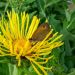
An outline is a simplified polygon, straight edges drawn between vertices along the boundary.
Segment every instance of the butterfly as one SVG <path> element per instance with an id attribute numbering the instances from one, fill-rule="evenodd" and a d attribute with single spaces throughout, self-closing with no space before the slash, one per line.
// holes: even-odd
<path id="1" fill-rule="evenodd" d="M 48 23 L 45 23 L 41 24 L 33 34 L 31 38 L 28 40 L 33 41 L 42 41 L 51 30 L 51 28 Z M 49 37 L 49 38 L 53 36 L 52 33 Z"/>

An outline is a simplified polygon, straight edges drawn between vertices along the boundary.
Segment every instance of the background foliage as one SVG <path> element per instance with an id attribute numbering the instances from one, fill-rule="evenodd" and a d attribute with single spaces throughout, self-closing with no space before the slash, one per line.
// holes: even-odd
<path id="1" fill-rule="evenodd" d="M 64 41 L 64 45 L 62 47 L 58 48 L 55 50 L 53 50 L 52 55 L 53 53 L 54 57 L 51 61 L 49 61 L 47 65 L 53 65 L 53 70 L 51 72 L 47 72 L 50 74 L 48 75 L 75 75 L 75 6 L 74 4 L 71 8 L 71 2 L 70 2 L 66 0 L 0 0 L 0 18 L 3 14 L 6 18 L 7 16 L 6 11 L 11 11 L 13 9 L 17 12 L 19 13 L 25 11 L 30 14 L 31 18 L 34 15 L 36 15 L 41 18 L 41 23 L 43 23 L 47 17 L 47 20 L 48 18 L 49 23 L 55 31 L 59 31 L 58 32 L 63 34 L 63 36 L 62 40 Z M 29 67 L 27 63 L 23 64 L 25 65 L 24 68 L 22 67 L 17 70 L 15 65 L 13 63 L 11 64 L 7 62 L 12 62 L 12 60 L 7 60 L 10 58 L 6 59 L 8 58 L 0 58 L 0 74 L 3 75 L 27 75 L 32 74 L 30 75 L 35 75 L 35 73 L 32 68 L 33 67 Z M 72 0 L 73 3 L 75 3 L 75 0 Z"/>

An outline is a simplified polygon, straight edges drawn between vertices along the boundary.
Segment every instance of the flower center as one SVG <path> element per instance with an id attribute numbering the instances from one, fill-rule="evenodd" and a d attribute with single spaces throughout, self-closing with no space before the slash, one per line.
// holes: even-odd
<path id="1" fill-rule="evenodd" d="M 24 56 L 28 53 L 26 52 L 31 49 L 31 44 L 29 40 L 22 38 L 21 39 L 15 40 L 13 43 L 14 53 L 19 54 L 20 56 Z"/>

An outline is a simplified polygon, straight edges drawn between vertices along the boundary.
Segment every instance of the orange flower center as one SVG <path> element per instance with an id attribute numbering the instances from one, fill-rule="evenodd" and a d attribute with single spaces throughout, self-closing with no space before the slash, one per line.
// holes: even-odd
<path id="1" fill-rule="evenodd" d="M 30 41 L 26 39 L 22 38 L 21 39 L 15 40 L 13 43 L 13 45 L 14 53 L 19 54 L 21 55 L 19 56 L 23 56 L 27 55 L 27 53 L 31 48 L 32 47 Z"/>

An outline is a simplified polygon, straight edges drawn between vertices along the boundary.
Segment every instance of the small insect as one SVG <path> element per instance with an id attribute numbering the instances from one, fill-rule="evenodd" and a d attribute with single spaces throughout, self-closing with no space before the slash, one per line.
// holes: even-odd
<path id="1" fill-rule="evenodd" d="M 50 31 L 51 30 L 51 26 L 50 28 L 48 23 L 44 23 L 42 24 L 41 24 L 33 34 L 31 38 L 30 37 L 30 41 L 42 41 Z M 49 38 L 52 37 L 52 33 L 49 37 Z"/>

